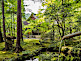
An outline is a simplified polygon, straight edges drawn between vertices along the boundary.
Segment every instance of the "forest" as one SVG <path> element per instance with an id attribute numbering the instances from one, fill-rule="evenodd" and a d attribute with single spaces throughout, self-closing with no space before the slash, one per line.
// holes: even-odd
<path id="1" fill-rule="evenodd" d="M 81 0 L 0 0 L 0 61 L 81 61 L 81 27 L 80 22 L 81 24 Z M 32 10 L 28 9 L 27 11 L 26 7 L 29 7 L 30 4 L 33 8 L 32 4 L 34 3 L 35 5 L 37 2 L 40 2 L 42 7 L 47 7 L 44 9 L 45 8 L 41 8 L 36 12 L 38 13 L 34 13 Z M 32 1 L 33 3 L 29 4 L 25 2 Z M 27 13 L 25 12 L 28 11 L 32 14 Z M 35 10 L 38 9 L 34 7 L 33 9 Z"/>

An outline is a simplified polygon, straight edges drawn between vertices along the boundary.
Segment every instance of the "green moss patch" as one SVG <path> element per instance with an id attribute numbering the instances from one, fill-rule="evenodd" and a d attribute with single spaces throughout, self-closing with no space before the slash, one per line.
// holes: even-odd
<path id="1" fill-rule="evenodd" d="M 37 50 L 43 48 L 39 45 L 36 45 L 36 43 L 37 43 L 41 44 L 40 43 L 38 39 L 25 39 L 23 43 L 22 41 L 21 44 L 22 48 L 26 51 L 22 51 L 21 53 L 14 53 L 16 52 L 11 50 L 9 51 L 2 51 L 2 50 L 5 46 L 5 42 L 0 43 L 0 51 L 1 49 L 0 54 L 0 61 L 5 60 L 10 60 L 16 58 L 14 59 L 18 58 L 18 57 L 23 55 L 24 54 L 33 54 L 33 52 Z M 16 40 L 14 40 L 14 42 L 13 46 L 16 47 Z"/>

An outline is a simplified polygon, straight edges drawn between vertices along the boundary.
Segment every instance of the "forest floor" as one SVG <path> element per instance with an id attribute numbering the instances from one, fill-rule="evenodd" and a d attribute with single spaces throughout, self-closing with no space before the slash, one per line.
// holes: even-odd
<path id="1" fill-rule="evenodd" d="M 21 42 L 21 44 L 22 48 L 26 51 L 22 51 L 21 53 L 14 53 L 16 52 L 12 50 L 6 51 L 2 51 L 5 45 L 5 42 L 0 43 L 0 61 L 7 60 L 13 60 L 15 58 L 16 59 L 21 56 L 25 54 L 30 54 L 30 55 L 34 54 L 33 51 L 34 53 L 37 49 L 37 51 L 40 50 L 40 49 L 45 47 L 45 45 L 47 47 L 51 44 L 48 43 L 43 45 L 44 47 L 43 47 L 40 45 L 40 41 L 42 42 L 42 40 L 40 40 L 39 42 L 39 39 L 24 39 L 24 42 Z M 14 43 L 13 45 L 15 48 L 16 44 L 16 40 L 14 40 Z"/>
<path id="2" fill-rule="evenodd" d="M 24 42 L 21 42 L 21 44 L 22 48 L 26 51 L 23 51 L 19 53 L 14 53 L 16 52 L 12 50 L 6 51 L 2 51 L 5 45 L 5 43 L 4 42 L 0 43 L 0 61 L 6 60 L 7 61 L 11 61 L 12 60 L 16 61 L 18 59 L 22 60 L 24 58 L 22 58 L 23 56 L 26 60 L 26 57 L 28 60 L 28 57 L 31 58 L 34 56 L 35 58 L 39 58 L 39 60 L 41 56 L 43 59 L 48 59 L 48 61 L 49 61 L 50 58 L 52 61 L 54 60 L 58 60 L 58 55 L 62 60 L 64 56 L 65 57 L 69 57 L 66 59 L 70 58 L 69 59 L 71 58 L 67 55 L 66 55 L 62 53 L 67 53 L 72 54 L 70 53 L 80 54 L 81 48 L 80 49 L 81 42 L 80 44 L 81 39 L 79 40 L 69 40 L 69 41 L 68 43 L 66 39 L 66 45 L 65 47 L 63 42 L 62 45 L 60 56 L 59 53 L 59 51 L 60 41 L 56 41 L 52 42 L 48 40 L 44 41 L 40 39 L 24 39 Z M 14 40 L 14 43 L 13 45 L 15 48 L 16 44 L 16 40 Z M 75 57 L 71 56 L 72 59 Z M 76 50 L 78 51 L 75 51 Z"/>

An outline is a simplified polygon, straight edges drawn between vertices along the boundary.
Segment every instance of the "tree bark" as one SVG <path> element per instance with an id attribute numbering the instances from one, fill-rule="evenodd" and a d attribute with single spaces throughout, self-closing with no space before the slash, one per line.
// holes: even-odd
<path id="1" fill-rule="evenodd" d="M 20 30 L 21 18 L 21 0 L 17 0 L 18 5 L 17 6 L 17 36 L 16 49 L 17 54 L 18 53 L 22 51 L 23 50 L 20 44 Z"/>
<path id="2" fill-rule="evenodd" d="M 13 37 L 12 25 L 12 11 L 11 14 L 11 34 Z"/>
<path id="3" fill-rule="evenodd" d="M 64 17 L 65 19 L 64 7 L 63 5 L 62 10 L 63 14 L 62 18 L 63 16 L 62 21 L 63 25 L 62 30 L 62 38 L 65 34 L 65 21 Z M 62 1 L 62 6 L 63 4 L 63 0 Z"/>
<path id="4" fill-rule="evenodd" d="M 1 20 L 0 22 L 0 42 L 3 42 L 3 39 L 1 31 Z"/>
<path id="5" fill-rule="evenodd" d="M 15 25 L 14 21 L 15 23 L 14 16 L 14 7 L 13 10 L 13 19 L 14 27 L 13 25 L 14 31 L 13 32 L 13 36 L 15 36 Z"/>
<path id="6" fill-rule="evenodd" d="M 1 29 L 0 31 L 0 42 L 3 42 L 3 37 L 2 36 Z"/>
<path id="7" fill-rule="evenodd" d="M 4 0 L 2 0 L 2 10 L 3 22 L 3 30 L 5 43 L 5 50 L 8 50 L 8 46 L 6 40 L 6 34 L 5 25 L 5 21 L 4 10 Z"/>
<path id="8" fill-rule="evenodd" d="M 79 32 L 74 33 L 67 35 L 63 36 L 62 40 L 71 38 L 77 36 L 81 35 L 81 31 Z"/>

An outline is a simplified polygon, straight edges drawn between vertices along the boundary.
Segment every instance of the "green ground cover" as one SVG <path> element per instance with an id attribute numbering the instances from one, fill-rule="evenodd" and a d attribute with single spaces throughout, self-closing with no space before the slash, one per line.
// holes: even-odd
<path id="1" fill-rule="evenodd" d="M 4 47 L 5 45 L 5 43 L 4 42 L 0 43 L 0 61 L 2 61 L 2 60 L 8 60 L 12 58 L 18 58 L 18 54 L 19 56 L 22 56 L 23 54 L 27 54 L 27 53 L 32 54 L 32 52 L 38 49 L 42 48 L 39 44 L 37 47 L 36 43 L 39 43 L 39 40 L 38 39 L 24 39 L 24 42 L 21 42 L 21 45 L 22 47 L 25 51 L 23 51 L 21 53 L 15 53 L 15 51 L 9 50 L 9 51 L 1 51 L 1 50 L 3 50 Z M 14 41 L 14 44 L 13 44 L 14 48 L 16 46 L 16 40 Z M 26 51 L 26 52 L 25 52 Z"/>
<path id="2" fill-rule="evenodd" d="M 58 58 L 61 60 L 65 59 L 62 57 L 69 57 L 69 56 L 65 56 L 67 55 L 63 54 L 63 52 L 69 53 L 70 56 L 70 54 L 71 52 L 78 55 L 79 53 L 80 55 L 80 49 L 81 51 L 80 45 L 81 45 L 80 40 L 73 40 L 71 41 L 71 40 L 65 43 L 66 44 L 68 44 L 69 43 L 71 44 L 64 46 L 64 42 L 63 40 L 61 51 L 62 53 L 60 53 L 60 56 L 58 52 L 53 52 L 49 51 L 50 49 L 48 48 L 52 48 L 53 50 L 57 50 L 58 51 L 59 50 L 60 42 L 61 41 L 56 41 L 52 42 L 49 40 L 45 40 L 45 41 L 37 39 L 24 39 L 24 43 L 23 41 L 21 41 L 21 45 L 24 50 L 25 51 L 23 51 L 19 53 L 15 53 L 15 50 L 3 51 L 3 49 L 5 45 L 5 43 L 4 42 L 0 43 L 0 61 L 6 60 L 7 61 L 15 60 L 15 59 L 19 58 L 20 60 L 20 57 L 24 56 L 22 55 L 27 55 L 23 57 L 26 57 L 27 59 L 27 57 L 32 55 L 36 55 L 37 52 L 38 54 L 38 50 L 39 52 L 42 48 L 46 48 L 47 49 L 46 52 L 42 52 L 37 56 L 35 56 L 35 58 L 39 58 L 41 61 L 41 59 L 54 61 L 54 60 L 58 60 Z M 16 40 L 14 40 L 14 43 L 13 45 L 15 48 L 16 44 Z M 71 58 L 67 58 L 66 60 L 70 59 Z M 69 42 L 73 42 L 74 43 L 71 43 Z M 78 41 L 79 43 L 79 44 L 77 43 Z M 75 46 L 70 46 L 73 45 Z M 76 41 L 76 44 L 75 42 Z M 71 57 L 73 59 L 72 57 L 74 56 Z M 22 58 L 21 59 L 22 61 Z"/>

